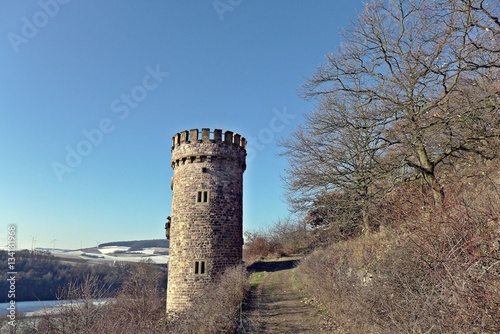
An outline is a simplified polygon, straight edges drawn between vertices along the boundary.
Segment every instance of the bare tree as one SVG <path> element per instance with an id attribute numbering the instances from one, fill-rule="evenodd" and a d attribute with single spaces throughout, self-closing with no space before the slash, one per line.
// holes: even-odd
<path id="1" fill-rule="evenodd" d="M 62 301 L 67 300 L 68 304 L 62 304 L 60 312 L 55 314 L 48 313 L 44 315 L 38 327 L 39 331 L 45 333 L 89 333 L 96 332 L 92 330 L 95 323 L 99 323 L 105 316 L 105 308 L 99 306 L 94 304 L 94 300 L 104 298 L 108 296 L 108 290 L 99 283 L 99 277 L 93 274 L 89 274 L 80 282 L 76 281 L 72 281 L 59 292 L 58 299 Z"/>
<path id="2" fill-rule="evenodd" d="M 391 173 L 392 182 L 403 179 L 422 178 L 431 190 L 435 206 L 444 200 L 444 189 L 439 178 L 439 166 L 460 159 L 463 152 L 475 152 L 487 158 L 495 158 L 496 151 L 489 144 L 500 137 L 499 114 L 499 85 L 500 53 L 498 49 L 498 6 L 487 6 L 483 1 L 471 0 L 376 0 L 367 4 L 364 11 L 343 34 L 344 42 L 336 53 L 328 55 L 327 60 L 308 81 L 304 88 L 305 97 L 318 99 L 320 108 L 306 117 L 306 126 L 298 129 L 285 145 L 292 164 L 289 171 L 290 191 L 301 191 L 302 195 L 314 192 L 341 188 L 354 189 L 365 199 L 370 192 L 370 187 L 385 172 L 399 165 L 399 173 Z M 338 179 L 349 175 L 349 187 Z M 331 177 L 319 178 L 311 170 Z M 343 123 L 329 121 L 341 118 Z M 297 187 L 299 179 L 303 185 Z"/>
<path id="3" fill-rule="evenodd" d="M 355 228 L 359 226 L 367 233 L 370 229 L 369 209 L 380 192 L 380 181 L 387 172 L 388 164 L 382 164 L 384 151 L 388 144 L 382 137 L 386 120 L 378 116 L 378 104 L 350 92 L 336 91 L 325 95 L 317 110 L 306 116 L 306 123 L 280 144 L 285 148 L 284 155 L 288 156 L 289 164 L 287 180 L 290 201 L 296 209 L 321 210 L 320 206 L 324 206 L 327 199 L 329 209 L 337 208 L 335 215 Z M 334 223 L 332 214 L 327 214 L 322 210 L 322 224 Z M 333 192 L 337 196 L 327 196 Z M 342 216 L 337 214 L 342 211 Z"/>
<path id="4" fill-rule="evenodd" d="M 156 333 L 160 331 L 162 325 L 161 318 L 164 314 L 165 310 L 165 292 L 162 286 L 162 274 L 158 266 L 150 260 L 134 264 L 131 271 L 125 280 L 121 290 L 111 308 L 109 314 L 114 319 L 104 324 L 107 332 L 120 333 L 139 332 Z"/>
<path id="5" fill-rule="evenodd" d="M 461 26 L 455 27 L 459 30 L 466 26 L 468 31 L 467 40 L 473 49 L 481 50 L 485 50 L 492 53 L 500 53 L 500 44 L 498 40 L 500 33 L 500 3 L 494 1 L 476 0 L 458 0 L 454 1 L 450 0 L 444 0 L 445 4 L 452 7 L 452 10 L 459 11 L 468 20 L 463 20 Z"/>

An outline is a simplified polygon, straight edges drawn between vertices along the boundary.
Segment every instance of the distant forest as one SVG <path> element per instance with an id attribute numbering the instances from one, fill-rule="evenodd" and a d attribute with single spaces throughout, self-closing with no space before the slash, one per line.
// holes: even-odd
<path id="1" fill-rule="evenodd" d="M 15 252 L 15 270 L 16 274 L 15 287 L 15 301 L 50 300 L 58 299 L 61 289 L 71 283 L 78 284 L 90 276 L 96 277 L 99 284 L 108 297 L 112 297 L 121 287 L 123 283 L 135 264 L 131 263 L 125 263 L 115 266 L 104 264 L 91 265 L 87 264 L 69 264 L 61 262 L 48 252 L 23 250 Z M 11 300 L 8 298 L 9 284 L 7 281 L 7 273 L 13 270 L 7 269 L 8 251 L 0 251 L 0 261 L 2 269 L 0 275 L 0 291 L 5 292 L 0 295 L 0 302 L 7 302 Z M 164 286 L 166 286 L 166 266 L 162 265 L 163 278 Z M 159 246 L 146 246 L 149 247 L 161 247 Z"/>

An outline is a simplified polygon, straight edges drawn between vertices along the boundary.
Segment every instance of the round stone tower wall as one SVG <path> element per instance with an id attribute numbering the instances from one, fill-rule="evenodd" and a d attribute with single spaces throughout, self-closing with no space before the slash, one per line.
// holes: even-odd
<path id="1" fill-rule="evenodd" d="M 246 139 L 228 130 L 223 135 L 222 130 L 216 129 L 212 132 L 205 127 L 201 132 L 196 129 L 179 133 L 173 137 L 172 156 L 171 164 L 174 171 L 171 185 L 173 190 L 171 219 L 167 230 L 170 240 L 170 248 L 168 269 L 167 312 L 180 312 L 190 306 L 195 296 L 199 295 L 207 284 L 223 272 L 227 267 L 240 264 L 242 260 L 242 247 L 243 241 L 242 216 L 243 174 L 246 167 Z"/>

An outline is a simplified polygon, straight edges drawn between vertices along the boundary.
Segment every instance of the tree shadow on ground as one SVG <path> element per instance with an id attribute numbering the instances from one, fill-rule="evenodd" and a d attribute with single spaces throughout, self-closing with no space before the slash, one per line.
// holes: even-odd
<path id="1" fill-rule="evenodd" d="M 248 272 L 273 272 L 292 269 L 298 265 L 299 261 L 295 259 L 296 260 L 272 261 L 262 261 L 256 262 L 251 265 L 247 267 Z"/>

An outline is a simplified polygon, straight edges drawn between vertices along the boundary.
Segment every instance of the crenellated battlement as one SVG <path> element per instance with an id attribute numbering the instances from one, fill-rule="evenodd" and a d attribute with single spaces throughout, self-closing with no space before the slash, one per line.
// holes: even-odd
<path id="1" fill-rule="evenodd" d="M 173 140 L 171 165 L 174 169 L 178 166 L 196 162 L 199 163 L 204 162 L 213 163 L 223 160 L 229 160 L 236 161 L 244 171 L 246 168 L 246 139 L 240 135 L 231 131 L 223 131 L 219 129 L 215 129 L 212 133 L 209 128 L 203 128 L 201 131 L 194 129 L 183 131 L 174 135 Z"/>
<path id="2" fill-rule="evenodd" d="M 186 144 L 198 142 L 204 142 L 219 143 L 232 144 L 236 146 L 242 147 L 244 150 L 246 147 L 247 140 L 240 135 L 231 131 L 226 131 L 224 132 L 220 129 L 215 129 L 211 132 L 209 128 L 202 128 L 200 132 L 198 129 L 185 130 L 181 132 L 174 135 L 172 139 L 172 149 L 182 144 Z"/>

